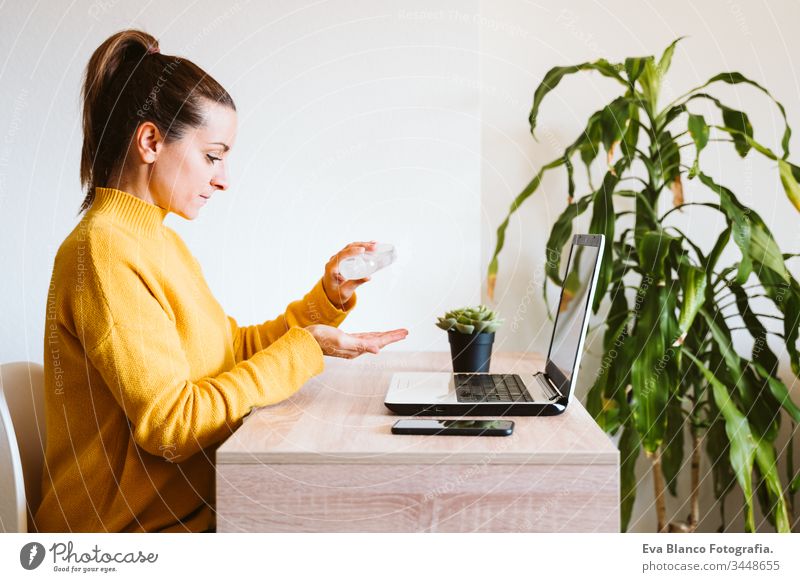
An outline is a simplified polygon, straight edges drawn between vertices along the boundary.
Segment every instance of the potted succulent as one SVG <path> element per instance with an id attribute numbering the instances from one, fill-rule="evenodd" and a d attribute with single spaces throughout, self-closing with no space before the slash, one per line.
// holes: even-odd
<path id="1" fill-rule="evenodd" d="M 495 332 L 502 324 L 504 320 L 499 318 L 499 314 L 484 305 L 480 305 L 476 307 L 467 307 L 446 312 L 444 316 L 438 318 L 437 326 L 447 331 L 450 345 L 454 373 L 489 372 L 490 361 Z"/>

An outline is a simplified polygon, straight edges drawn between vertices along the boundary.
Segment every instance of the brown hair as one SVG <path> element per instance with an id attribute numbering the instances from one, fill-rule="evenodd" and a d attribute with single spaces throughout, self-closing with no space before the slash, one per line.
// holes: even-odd
<path id="1" fill-rule="evenodd" d="M 167 142 L 180 139 L 188 128 L 203 126 L 206 99 L 235 109 L 235 105 L 230 95 L 218 82 L 189 60 L 161 54 L 157 40 L 147 33 L 137 30 L 123 30 L 111 36 L 94 51 L 87 66 L 83 88 L 83 128 L 84 138 L 81 158 L 80 175 L 81 183 L 87 190 L 80 212 L 89 208 L 94 200 L 95 187 L 108 185 L 113 173 L 118 172 L 132 138 L 140 123 L 150 121 L 157 127 Z"/>

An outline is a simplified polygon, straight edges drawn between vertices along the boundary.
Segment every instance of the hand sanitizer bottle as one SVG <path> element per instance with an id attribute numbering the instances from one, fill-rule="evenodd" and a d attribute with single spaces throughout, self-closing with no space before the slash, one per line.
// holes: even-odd
<path id="1" fill-rule="evenodd" d="M 374 251 L 364 253 L 358 256 L 347 258 L 339 262 L 339 272 L 346 279 L 351 280 L 364 278 L 369 276 L 378 270 L 387 266 L 394 262 L 397 256 L 394 246 L 390 244 L 377 244 Z"/>

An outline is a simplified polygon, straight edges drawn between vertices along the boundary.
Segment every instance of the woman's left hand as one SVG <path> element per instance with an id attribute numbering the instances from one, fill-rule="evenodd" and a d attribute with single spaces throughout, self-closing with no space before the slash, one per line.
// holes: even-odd
<path id="1" fill-rule="evenodd" d="M 370 277 L 353 280 L 346 280 L 339 272 L 339 263 L 346 258 L 356 256 L 365 252 L 373 251 L 377 244 L 376 240 L 368 242 L 357 242 L 351 243 L 331 257 L 325 268 L 325 273 L 323 277 L 323 287 L 330 301 L 338 308 L 342 309 L 352 296 L 357 287 L 370 280 Z"/>

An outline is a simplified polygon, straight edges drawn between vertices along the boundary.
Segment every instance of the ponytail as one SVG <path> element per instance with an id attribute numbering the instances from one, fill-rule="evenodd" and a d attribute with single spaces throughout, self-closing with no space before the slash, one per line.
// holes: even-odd
<path id="1" fill-rule="evenodd" d="M 141 122 L 150 121 L 157 127 L 167 142 L 180 139 L 189 128 L 202 126 L 207 100 L 235 109 L 235 104 L 229 94 L 218 82 L 189 60 L 161 54 L 158 41 L 147 33 L 136 30 L 124 30 L 111 36 L 94 51 L 86 69 L 82 94 L 83 104 L 83 143 L 80 168 L 81 185 L 87 190 L 79 212 L 87 210 L 93 204 L 95 187 L 108 185 L 113 176 L 119 173 L 130 142 Z"/>

